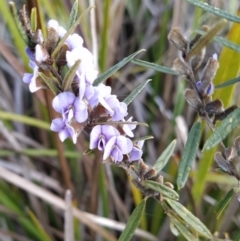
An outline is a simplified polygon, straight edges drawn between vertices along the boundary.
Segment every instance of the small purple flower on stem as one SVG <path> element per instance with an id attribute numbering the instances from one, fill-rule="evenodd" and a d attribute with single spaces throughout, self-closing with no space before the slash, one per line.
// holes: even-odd
<path id="1" fill-rule="evenodd" d="M 113 136 L 119 136 L 120 134 L 118 130 L 114 127 L 109 125 L 96 125 L 92 130 L 90 136 L 90 149 L 98 148 L 100 151 L 104 151 L 106 144 Z"/>
<path id="2" fill-rule="evenodd" d="M 123 155 L 130 153 L 133 147 L 133 145 L 132 141 L 124 136 L 118 135 L 120 136 L 113 136 L 106 144 L 103 156 L 103 160 L 105 160 L 109 157 L 111 157 L 112 158 L 114 162 L 121 162 L 123 159 Z"/>
<path id="3" fill-rule="evenodd" d="M 125 120 L 123 118 L 123 121 L 122 128 L 125 134 L 130 137 L 134 137 L 134 135 L 132 131 L 133 130 L 135 129 L 137 125 L 137 122 L 135 122 L 136 124 L 124 124 Z M 132 117 L 131 117 L 126 121 L 128 122 L 132 122 Z"/>
<path id="4" fill-rule="evenodd" d="M 136 161 L 140 160 L 140 157 L 141 159 L 143 153 L 142 149 L 144 142 L 145 141 L 140 141 L 135 144 L 133 146 L 132 150 L 129 154 L 129 160 L 132 161 Z"/>
<path id="5" fill-rule="evenodd" d="M 50 128 L 51 130 L 55 132 L 59 132 L 59 137 L 62 142 L 67 138 L 71 137 L 73 141 L 74 145 L 77 141 L 77 134 L 72 126 L 71 126 L 67 123 L 61 118 L 57 118 L 53 120 L 52 121 Z"/>
<path id="6" fill-rule="evenodd" d="M 76 97 L 73 93 L 69 92 L 62 92 L 53 99 L 52 105 L 56 112 L 61 113 L 64 121 L 69 121 L 73 118 L 75 118 L 77 122 L 81 123 L 87 120 L 88 116 L 87 106 L 84 101 L 83 101 L 78 97 Z"/>

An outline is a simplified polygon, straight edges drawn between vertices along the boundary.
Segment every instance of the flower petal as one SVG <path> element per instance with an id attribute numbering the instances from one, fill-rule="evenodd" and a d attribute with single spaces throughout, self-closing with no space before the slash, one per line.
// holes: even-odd
<path id="1" fill-rule="evenodd" d="M 100 134 L 101 136 L 101 125 L 96 125 L 98 126 L 95 126 L 92 130 L 90 134 L 90 143 L 89 148 L 92 149 L 96 148 L 98 146 L 99 138 Z"/>
<path id="2" fill-rule="evenodd" d="M 74 116 L 77 122 L 81 123 L 87 120 L 88 116 L 88 113 L 87 106 L 84 101 L 80 100 L 80 99 L 78 96 L 75 100 L 73 106 L 74 104 Z"/>
<path id="3" fill-rule="evenodd" d="M 22 79 L 24 83 L 29 84 L 30 84 L 31 80 L 33 76 L 33 74 L 28 73 L 24 73 L 23 79 Z"/>
<path id="4" fill-rule="evenodd" d="M 53 119 L 51 124 L 50 129 L 55 132 L 58 132 L 65 128 L 65 123 L 62 118 L 55 118 L 57 119 Z"/>
<path id="5" fill-rule="evenodd" d="M 115 145 L 115 144 L 117 137 L 115 136 L 113 136 L 107 143 L 105 147 L 104 153 L 103 156 L 103 160 L 105 160 L 112 155 L 111 154 L 111 153 Z"/>
<path id="6" fill-rule="evenodd" d="M 54 97 L 54 98 L 52 102 L 52 105 L 56 112 L 61 113 L 65 111 L 65 109 L 66 109 L 74 103 L 74 101 L 76 98 L 74 94 L 70 92 L 63 92 Z"/>

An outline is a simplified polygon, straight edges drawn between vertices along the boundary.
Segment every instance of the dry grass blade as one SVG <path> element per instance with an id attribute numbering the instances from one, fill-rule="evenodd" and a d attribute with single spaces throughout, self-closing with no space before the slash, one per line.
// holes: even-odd
<path id="1" fill-rule="evenodd" d="M 64 200 L 57 196 L 29 181 L 7 170 L 0 166 L 0 178 L 1 178 L 17 187 L 22 189 L 39 198 L 51 205 L 52 207 L 57 208 L 61 210 L 66 211 L 66 205 Z M 103 225 L 110 228 L 121 231 L 125 228 L 125 224 L 121 223 L 105 218 L 99 217 L 95 215 L 84 212 L 74 207 L 73 208 L 73 216 L 90 228 L 106 239 L 112 241 L 117 241 L 117 239 L 107 231 L 103 228 L 98 225 L 99 224 Z M 149 233 L 142 230 L 137 229 L 134 234 L 152 241 L 158 241 L 158 239 L 154 236 Z"/>

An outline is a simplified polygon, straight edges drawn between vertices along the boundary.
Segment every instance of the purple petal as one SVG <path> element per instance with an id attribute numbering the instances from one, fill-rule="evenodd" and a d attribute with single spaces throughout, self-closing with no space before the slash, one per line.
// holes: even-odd
<path id="1" fill-rule="evenodd" d="M 31 80 L 33 76 L 33 74 L 28 73 L 24 73 L 23 79 L 22 79 L 24 83 L 29 84 L 30 84 Z"/>
<path id="2" fill-rule="evenodd" d="M 52 19 L 48 21 L 48 27 L 50 27 L 56 30 L 57 33 L 59 30 L 59 25 L 57 21 Z"/>
<path id="3" fill-rule="evenodd" d="M 116 143 L 116 144 L 120 150 L 121 150 L 122 154 L 126 154 L 130 152 L 132 150 L 133 146 L 133 145 L 130 139 L 123 136 L 117 136 Z"/>
<path id="4" fill-rule="evenodd" d="M 30 60 L 34 61 L 35 59 L 35 53 L 31 51 L 32 50 L 28 47 L 26 47 L 25 51 L 28 56 Z"/>
<path id="5" fill-rule="evenodd" d="M 58 132 L 62 130 L 63 128 L 64 130 L 65 124 L 65 123 L 62 118 L 55 118 L 57 119 L 53 119 L 51 124 L 50 129 L 55 132 Z"/>
<path id="6" fill-rule="evenodd" d="M 90 143 L 89 148 L 92 149 L 96 148 L 98 146 L 99 138 L 100 134 L 101 136 L 101 125 L 96 125 L 98 126 L 95 126 L 92 130 L 90 134 Z"/>
<path id="7" fill-rule="evenodd" d="M 87 106 L 84 101 L 80 100 L 78 96 L 74 102 L 74 116 L 77 122 L 81 123 L 87 120 L 88 116 L 88 113 Z"/>
<path id="8" fill-rule="evenodd" d="M 54 98 L 52 102 L 52 105 L 56 112 L 61 113 L 65 111 L 67 109 L 72 105 L 73 105 L 74 101 L 76 98 L 76 97 L 73 93 L 69 92 L 64 92 L 59 94 L 55 97 Z"/>
<path id="9" fill-rule="evenodd" d="M 77 47 L 82 46 L 83 42 L 83 41 L 82 37 L 77 34 L 72 34 L 74 35 L 70 35 L 66 40 L 67 45 L 68 45 L 70 51 Z"/>
<path id="10" fill-rule="evenodd" d="M 129 160 L 131 161 L 135 161 L 139 160 L 142 156 L 143 152 L 142 150 L 136 147 L 133 147 L 133 148 L 129 155 Z"/>
<path id="11" fill-rule="evenodd" d="M 123 159 L 123 155 L 121 151 L 116 147 L 114 148 L 113 149 L 111 153 L 111 155 L 114 161 L 117 162 L 121 162 Z"/>
<path id="12" fill-rule="evenodd" d="M 103 160 L 105 160 L 109 157 L 110 157 L 112 151 L 115 145 L 115 144 L 117 137 L 115 136 L 113 136 L 107 143 L 105 147 L 105 148 L 103 156 Z"/>
<path id="13" fill-rule="evenodd" d="M 114 136 L 119 136 L 120 134 L 120 133 L 115 127 L 108 125 L 102 125 L 101 129 L 102 135 L 106 136 L 105 137 L 107 142 Z"/>

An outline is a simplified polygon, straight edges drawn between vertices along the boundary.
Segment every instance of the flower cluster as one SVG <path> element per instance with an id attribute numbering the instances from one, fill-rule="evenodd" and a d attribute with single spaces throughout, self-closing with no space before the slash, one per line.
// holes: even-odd
<path id="1" fill-rule="evenodd" d="M 93 57 L 91 53 L 87 48 L 83 47 L 83 38 L 77 34 L 70 34 L 54 20 L 49 20 L 47 29 L 48 35 L 44 41 L 41 31 L 33 32 L 30 38 L 32 44 L 25 49 L 30 61 L 29 65 L 34 73 L 25 73 L 23 77 L 23 81 L 28 84 L 31 93 L 43 88 L 50 88 L 56 90 L 56 95 L 52 102 L 53 109 L 59 114 L 58 118 L 52 120 L 50 129 L 55 132 L 58 132 L 60 140 L 63 141 L 67 138 L 72 138 L 73 142 L 76 143 L 78 135 L 84 130 L 90 134 L 90 149 L 97 149 L 103 152 L 103 160 L 107 160 L 115 162 L 127 161 L 129 162 L 141 160 L 143 141 L 137 142 L 132 141 L 130 138 L 134 137 L 132 130 L 136 128 L 136 122 L 132 122 L 132 118 L 129 118 L 126 122 L 124 118 L 128 115 L 127 106 L 124 102 L 120 102 L 117 97 L 111 93 L 111 87 L 101 84 L 97 86 L 92 85 L 98 74 L 94 66 Z M 66 70 L 66 66 L 69 72 L 75 71 L 69 85 L 66 84 Z M 52 54 L 62 38 L 67 36 L 58 53 L 53 56 Z"/>

